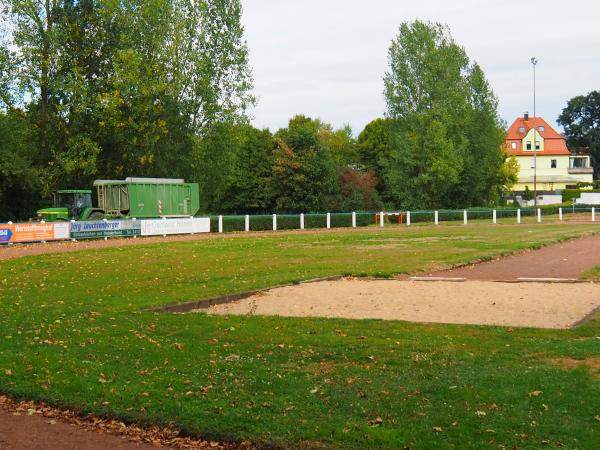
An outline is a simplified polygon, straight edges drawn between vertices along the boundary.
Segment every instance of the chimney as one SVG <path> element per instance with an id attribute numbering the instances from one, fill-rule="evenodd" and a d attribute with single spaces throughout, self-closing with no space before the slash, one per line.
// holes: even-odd
<path id="1" fill-rule="evenodd" d="M 529 114 L 527 110 L 525 113 L 524 111 L 524 119 L 525 121 L 529 120 Z"/>

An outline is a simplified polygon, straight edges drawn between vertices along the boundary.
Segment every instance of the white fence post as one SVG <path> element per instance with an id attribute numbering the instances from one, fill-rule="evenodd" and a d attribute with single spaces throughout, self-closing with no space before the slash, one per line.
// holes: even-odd
<path id="1" fill-rule="evenodd" d="M 329 212 L 326 215 L 326 228 L 329 229 L 331 228 L 331 216 Z"/>
<path id="2" fill-rule="evenodd" d="M 436 210 L 434 215 L 435 225 L 438 225 L 439 223 L 439 211 Z"/>
<path id="3" fill-rule="evenodd" d="M 467 225 L 468 223 L 468 213 L 466 209 L 464 210 L 463 211 L 463 221 L 464 225 Z"/>
<path id="4" fill-rule="evenodd" d="M 561 206 L 559 209 L 559 220 L 562 221 L 563 219 L 563 210 Z"/>
<path id="5" fill-rule="evenodd" d="M 384 227 L 384 213 L 382 210 L 380 213 L 380 227 Z"/>
<path id="6" fill-rule="evenodd" d="M 595 209 L 595 207 L 592 207 L 592 222 L 595 222 L 596 218 Z"/>
<path id="7" fill-rule="evenodd" d="M 219 233 L 223 233 L 223 217 L 224 216 L 220 215 L 218 217 L 218 231 Z"/>
<path id="8" fill-rule="evenodd" d="M 105 222 L 107 222 L 107 219 L 105 218 L 101 219 Z M 108 237 L 105 236 L 104 239 L 106 242 L 108 239 Z M 166 235 L 163 235 L 163 237 L 166 237 Z"/>
<path id="9" fill-rule="evenodd" d="M 300 216 L 300 229 L 303 230 L 304 230 L 305 226 L 305 218 L 304 213 L 301 213 Z"/>
<path id="10" fill-rule="evenodd" d="M 132 221 L 136 221 L 137 220 L 134 216 L 132 219 Z M 133 237 L 135 239 L 137 239 L 137 235 L 134 234 Z"/>
<path id="11" fill-rule="evenodd" d="M 517 223 L 520 224 L 521 222 L 521 209 L 517 209 Z"/>
<path id="12" fill-rule="evenodd" d="M 274 213 L 272 217 L 273 223 L 273 228 L 272 226 L 274 232 L 275 231 L 277 230 L 277 215 L 275 214 Z"/>
<path id="13" fill-rule="evenodd" d="M 245 215 L 245 231 L 248 232 L 250 231 L 250 217 L 249 215 Z"/>
<path id="14" fill-rule="evenodd" d="M 356 228 L 357 224 L 356 226 L 356 212 L 352 212 L 352 227 L 355 228 Z"/>
<path id="15" fill-rule="evenodd" d="M 542 208 L 538 208 L 537 211 L 537 222 L 540 223 L 542 222 L 541 209 Z"/>
<path id="16" fill-rule="evenodd" d="M 411 224 L 411 215 L 410 211 L 407 211 L 407 226 L 410 226 Z"/>
<path id="17" fill-rule="evenodd" d="M 71 241 L 74 242 L 77 240 L 75 238 L 71 238 Z M 73 224 L 75 223 L 75 220 L 72 220 L 70 221 L 72 225 Z M 10 224 L 13 223 L 9 221 L 8 223 Z"/>
<path id="18" fill-rule="evenodd" d="M 497 224 L 497 212 L 494 208 L 493 213 L 493 224 Z"/>

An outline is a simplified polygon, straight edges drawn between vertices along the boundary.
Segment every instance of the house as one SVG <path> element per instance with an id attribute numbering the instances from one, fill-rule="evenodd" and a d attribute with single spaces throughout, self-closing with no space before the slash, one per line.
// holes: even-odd
<path id="1" fill-rule="evenodd" d="M 565 138 L 555 130 L 541 117 L 530 118 L 527 112 L 523 117 L 517 118 L 507 131 L 505 139 L 505 149 L 508 155 L 516 158 L 520 168 L 517 183 L 512 190 L 516 192 L 524 192 L 527 185 L 530 191 L 534 192 L 534 179 L 536 177 L 537 191 L 547 193 L 572 187 L 576 187 L 577 183 L 593 183 L 593 169 L 590 164 L 590 156 L 584 152 L 570 152 L 566 144 Z M 537 170 L 533 169 L 537 164 Z"/>

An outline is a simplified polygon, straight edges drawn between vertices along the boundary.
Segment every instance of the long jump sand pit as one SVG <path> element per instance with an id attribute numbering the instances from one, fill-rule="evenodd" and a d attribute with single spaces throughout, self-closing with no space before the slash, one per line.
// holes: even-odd
<path id="1" fill-rule="evenodd" d="M 458 282 L 350 279 L 343 279 L 335 281 L 323 281 L 276 288 L 236 301 L 213 306 L 202 311 L 212 314 L 233 315 L 274 315 L 278 316 L 397 320 L 436 323 L 497 325 L 523 327 L 556 328 L 569 328 L 579 323 L 600 307 L 600 284 L 588 283 L 513 283 L 478 281 Z"/>

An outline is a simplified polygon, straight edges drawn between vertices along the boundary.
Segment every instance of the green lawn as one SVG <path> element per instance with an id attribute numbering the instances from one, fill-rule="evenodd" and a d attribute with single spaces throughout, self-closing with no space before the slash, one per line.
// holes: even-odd
<path id="1" fill-rule="evenodd" d="M 0 261 L 0 392 L 145 424 L 170 424 L 196 437 L 229 440 L 249 439 L 257 443 L 310 448 L 546 448 L 591 449 L 600 447 L 600 375 L 584 365 L 600 359 L 600 320 L 598 316 L 579 329 L 566 331 L 421 324 L 397 322 L 261 317 L 223 317 L 141 313 L 142 308 L 187 301 L 318 277 L 345 274 L 386 276 L 463 263 L 582 235 L 597 229 L 597 225 L 457 225 L 226 237 L 58 254 Z"/>

